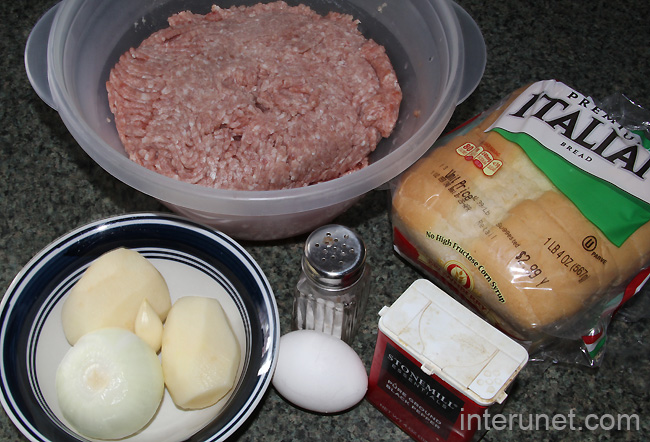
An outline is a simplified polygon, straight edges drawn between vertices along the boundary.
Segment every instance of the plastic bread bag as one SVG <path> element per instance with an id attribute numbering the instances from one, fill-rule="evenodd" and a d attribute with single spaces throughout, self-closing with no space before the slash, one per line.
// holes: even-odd
<path id="1" fill-rule="evenodd" d="M 650 273 L 650 144 L 642 109 L 627 101 L 637 122 L 629 129 L 617 121 L 629 120 L 624 112 L 615 121 L 605 107 L 562 83 L 550 79 L 521 88 L 465 126 L 439 141 L 426 155 L 391 183 L 391 214 L 395 251 L 493 324 L 526 346 L 532 359 L 572 362 L 595 366 L 602 360 L 607 327 L 613 314 L 643 287 Z"/>

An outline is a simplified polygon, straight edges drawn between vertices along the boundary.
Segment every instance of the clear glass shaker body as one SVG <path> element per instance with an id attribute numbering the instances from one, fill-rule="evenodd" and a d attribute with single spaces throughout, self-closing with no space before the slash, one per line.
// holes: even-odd
<path id="1" fill-rule="evenodd" d="M 366 253 L 364 244 L 358 236 L 348 228 L 337 225 L 328 225 L 315 230 L 307 240 L 301 262 L 302 271 L 296 287 L 293 308 L 292 329 L 297 330 L 304 329 L 315 330 L 330 334 L 349 343 L 357 332 L 360 320 L 365 310 L 370 288 L 370 268 L 365 262 Z"/>

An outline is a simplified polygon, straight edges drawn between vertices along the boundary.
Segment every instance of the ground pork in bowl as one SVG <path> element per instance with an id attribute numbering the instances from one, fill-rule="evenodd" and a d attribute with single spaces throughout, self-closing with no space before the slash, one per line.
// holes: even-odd
<path id="1" fill-rule="evenodd" d="M 385 131 L 376 148 L 360 160 L 345 154 L 332 157 L 332 161 L 348 162 L 337 174 L 320 174 L 307 160 L 318 148 L 312 127 L 301 124 L 296 129 L 313 136 L 311 143 L 307 135 L 301 143 L 302 158 L 291 151 L 282 165 L 293 163 L 289 176 L 304 176 L 275 187 L 255 187 L 259 171 L 247 164 L 231 181 L 240 185 L 215 187 L 192 178 L 185 181 L 130 159 L 118 130 L 106 86 L 110 73 L 122 54 L 138 46 L 155 32 L 167 27 L 169 17 L 183 11 L 207 15 L 215 4 L 224 9 L 234 6 L 253 6 L 256 1 L 222 2 L 198 0 L 170 0 L 151 2 L 114 1 L 97 3 L 89 0 L 64 0 L 38 23 L 27 44 L 26 63 L 30 80 L 41 97 L 56 110 L 77 142 L 101 167 L 126 184 L 159 200 L 176 212 L 215 227 L 236 238 L 260 240 L 283 238 L 303 233 L 331 220 L 352 206 L 366 193 L 392 179 L 418 159 L 441 133 L 458 103 L 472 91 L 480 79 L 485 62 L 485 49 L 480 32 L 465 12 L 450 1 L 430 1 L 319 0 L 288 2 L 289 6 L 306 5 L 322 16 L 332 11 L 353 16 L 362 35 L 382 46 L 392 63 L 402 97 L 395 129 Z M 38 35 L 48 37 L 46 72 L 39 72 L 38 63 L 29 62 L 39 56 L 34 48 Z M 220 160 L 201 176 L 220 181 Z M 127 128 L 137 128 L 138 118 L 123 118 Z M 333 127 L 331 132 L 345 141 L 354 138 Z M 188 93 L 196 93 L 198 88 L 189 88 Z M 205 159 L 184 159 L 206 163 Z M 302 31 L 296 30 L 297 41 Z M 262 99 L 256 106 L 265 106 Z M 320 162 L 327 162 L 327 155 Z"/>

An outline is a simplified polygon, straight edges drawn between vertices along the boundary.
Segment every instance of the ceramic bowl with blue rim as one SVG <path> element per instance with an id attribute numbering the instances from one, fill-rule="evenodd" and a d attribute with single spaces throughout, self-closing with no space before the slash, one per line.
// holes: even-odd
<path id="1" fill-rule="evenodd" d="M 193 295 L 218 298 L 240 343 L 242 358 L 237 379 L 231 392 L 214 406 L 199 410 L 183 410 L 176 407 L 167 392 L 156 415 L 146 428 L 125 440 L 158 442 L 173 441 L 221 441 L 233 434 L 252 413 L 269 387 L 276 364 L 280 332 L 278 311 L 274 295 L 266 277 L 255 261 L 241 246 L 226 235 L 197 223 L 171 215 L 143 213 L 119 216 L 95 222 L 77 229 L 53 242 L 33 258 L 14 279 L 0 303 L 0 401 L 10 419 L 29 440 L 58 442 L 88 440 L 77 433 L 65 420 L 58 405 L 55 387 L 55 376 L 58 365 L 70 347 L 64 335 L 61 320 L 61 308 L 66 295 L 88 266 L 102 254 L 118 247 L 130 248 L 138 251 L 158 269 L 167 282 L 173 302 L 183 296 Z"/>

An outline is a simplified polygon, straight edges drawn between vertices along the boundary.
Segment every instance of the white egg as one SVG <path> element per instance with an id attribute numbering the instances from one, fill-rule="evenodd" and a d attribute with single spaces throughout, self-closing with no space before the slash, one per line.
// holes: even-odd
<path id="1" fill-rule="evenodd" d="M 344 411 L 360 402 L 364 398 L 368 385 L 368 376 L 363 363 L 356 352 L 348 344 L 336 337 L 312 330 L 298 330 L 285 334 L 280 340 L 278 360 L 272 383 L 277 392 L 290 402 L 299 407 L 319 413 L 334 413 Z"/>

